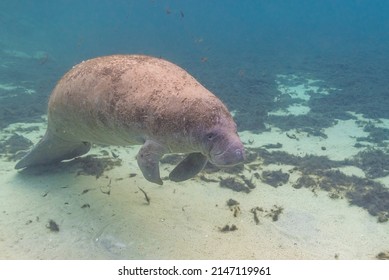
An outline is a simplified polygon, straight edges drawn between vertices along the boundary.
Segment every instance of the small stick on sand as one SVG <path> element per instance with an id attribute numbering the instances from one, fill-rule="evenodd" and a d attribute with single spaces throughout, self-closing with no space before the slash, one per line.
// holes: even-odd
<path id="1" fill-rule="evenodd" d="M 144 194 L 145 198 L 146 201 L 149 206 L 150 204 L 150 199 L 147 194 L 142 188 L 138 187 L 140 191 Z"/>

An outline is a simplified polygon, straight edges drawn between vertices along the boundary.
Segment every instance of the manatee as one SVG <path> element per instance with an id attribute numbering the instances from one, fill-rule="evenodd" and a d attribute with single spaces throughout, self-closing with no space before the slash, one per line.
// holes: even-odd
<path id="1" fill-rule="evenodd" d="M 75 66 L 62 77 L 53 90 L 48 102 L 48 121 L 47 130 L 43 138 L 16 164 L 15 168 L 19 169 L 42 165 L 47 165 L 81 156 L 89 151 L 92 144 L 117 145 L 142 145 L 136 157 L 138 165 L 147 181 L 162 185 L 159 168 L 159 161 L 164 154 L 179 153 L 189 154 L 170 172 L 169 179 L 176 182 L 187 180 L 200 172 L 208 161 L 219 167 L 232 166 L 243 162 L 245 157 L 244 147 L 237 133 L 237 127 L 227 107 L 214 95 L 183 69 L 176 65 L 163 59 L 142 55 L 114 55 L 90 59 Z"/>

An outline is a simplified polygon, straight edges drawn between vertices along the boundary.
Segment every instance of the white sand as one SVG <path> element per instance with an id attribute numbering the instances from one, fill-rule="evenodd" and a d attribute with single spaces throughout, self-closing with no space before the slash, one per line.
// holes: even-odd
<path id="1" fill-rule="evenodd" d="M 281 150 L 297 156 L 303 156 L 311 154 L 322 156 L 327 156 L 333 160 L 341 160 L 357 154 L 361 150 L 353 146 L 357 143 L 357 137 L 364 137 L 368 135 L 363 129 L 357 125 L 355 120 L 349 120 L 345 121 L 339 120 L 337 124 L 332 127 L 328 128 L 323 131 L 329 138 L 326 138 L 313 136 L 305 132 L 294 129 L 284 132 L 277 128 L 271 126 L 271 130 L 260 134 L 253 134 L 247 131 L 241 133 L 241 136 L 246 139 L 246 147 L 254 147 L 263 145 L 281 143 L 283 146 Z"/>
<path id="2" fill-rule="evenodd" d="M 258 186 L 249 194 L 235 192 L 219 187 L 218 183 L 205 183 L 197 178 L 179 184 L 165 180 L 162 187 L 148 182 L 142 177 L 134 159 L 139 146 L 125 148 L 109 147 L 97 147 L 90 153 L 97 153 L 102 149 L 109 151 L 114 149 L 123 161 L 123 165 L 107 172 L 99 180 L 92 176 L 76 176 L 76 171 L 64 168 L 48 174 L 30 175 L 19 173 L 13 169 L 14 162 L 0 161 L 1 186 L 0 195 L 0 258 L 13 259 L 219 259 L 334 259 L 335 253 L 341 259 L 372 259 L 380 252 L 388 249 L 389 239 L 389 223 L 379 223 L 364 210 L 358 207 L 350 207 L 345 199 L 331 200 L 327 192 L 317 190 L 316 195 L 307 189 L 294 189 L 291 185 L 300 177 L 297 172 L 292 173 L 288 183 L 277 188 L 265 184 L 258 180 L 253 182 Z M 349 121 L 344 121 L 326 131 L 328 138 L 308 137 L 297 133 L 299 141 L 289 138 L 276 129 L 259 135 L 242 132 L 243 141 L 253 140 L 255 146 L 279 142 L 283 144 L 282 150 L 301 155 L 311 152 L 337 159 L 350 156 L 358 152 L 351 147 L 355 136 L 363 133 Z M 256 225 L 250 210 L 257 206 L 269 211 L 275 204 L 285 209 L 275 223 L 269 217 L 259 216 L 260 224 Z M 240 212 L 236 218 L 225 203 L 231 197 L 240 203 Z M 39 131 L 23 134 L 35 142 L 43 134 L 45 125 Z M 59 224 L 60 231 L 56 233 L 45 228 L 51 218 Z M 238 231 L 223 233 L 218 230 L 227 224 L 236 224 Z M 143 188 L 151 198 L 151 204 L 147 205 L 138 187 Z M 277 166 L 263 166 L 264 169 L 274 169 L 291 170 L 292 166 Z M 167 175 L 171 165 L 161 165 L 162 177 Z M 111 195 L 103 194 L 111 179 Z M 207 177 L 230 176 L 222 171 Z M 13 125 L 2 133 L 7 134 L 17 125 Z M 129 173 L 137 173 L 135 177 L 129 179 Z M 89 204 L 91 208 L 80 208 L 85 204 Z M 320 146 L 326 146 L 328 150 L 322 151 Z M 252 175 L 246 170 L 247 178 Z"/>

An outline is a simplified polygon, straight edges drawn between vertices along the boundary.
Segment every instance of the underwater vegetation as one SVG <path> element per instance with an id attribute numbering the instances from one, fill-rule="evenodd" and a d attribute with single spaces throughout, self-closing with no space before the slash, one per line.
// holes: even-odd
<path id="1" fill-rule="evenodd" d="M 46 226 L 46 228 L 50 229 L 51 232 L 59 232 L 59 229 L 60 231 L 58 224 L 53 220 L 51 218 Z"/>
<path id="2" fill-rule="evenodd" d="M 389 154 L 382 151 L 378 149 L 368 149 L 358 153 L 352 161 L 351 163 L 356 166 L 362 169 L 365 173 L 367 178 L 373 179 L 383 177 L 389 175 Z"/>
<path id="3" fill-rule="evenodd" d="M 258 206 L 251 209 L 250 211 L 253 215 L 253 218 L 256 225 L 259 225 L 260 223 L 259 216 L 271 218 L 272 221 L 275 222 L 279 220 L 279 216 L 283 213 L 283 207 L 277 205 L 273 205 L 273 206 L 271 209 L 267 210 L 262 207 L 258 207 Z"/>
<path id="4" fill-rule="evenodd" d="M 389 260 L 389 251 L 385 251 L 387 252 L 381 252 L 376 255 L 376 259 L 383 260 Z"/>
<path id="5" fill-rule="evenodd" d="M 274 187 L 277 187 L 282 185 L 288 182 L 289 178 L 290 175 L 287 173 L 285 173 L 280 170 L 276 171 L 263 171 L 262 173 L 261 180 L 265 183 Z"/>
<path id="6" fill-rule="evenodd" d="M 268 211 L 265 210 L 266 214 L 265 217 L 270 217 L 274 222 L 277 221 L 278 221 L 279 217 L 283 212 L 284 208 L 277 205 L 275 205 Z"/>
<path id="7" fill-rule="evenodd" d="M 375 125 L 370 122 L 364 126 L 364 131 L 369 133 L 368 137 L 363 137 L 357 138 L 357 141 L 364 141 L 372 143 L 378 144 L 378 146 L 384 146 L 386 145 L 382 142 L 388 140 L 389 140 L 389 129 L 380 127 L 376 127 Z"/>
<path id="8" fill-rule="evenodd" d="M 108 157 L 97 157 L 94 155 L 87 155 L 89 156 L 75 158 L 72 162 L 79 170 L 76 175 L 89 175 L 94 176 L 98 178 L 103 175 L 104 171 L 107 171 L 112 169 L 116 166 L 120 166 L 122 165 L 122 161 L 120 159 Z"/>
<path id="9" fill-rule="evenodd" d="M 293 187 L 297 189 L 304 187 L 310 189 L 314 192 L 319 189 L 328 192 L 330 198 L 337 199 L 347 199 L 349 203 L 366 209 L 371 215 L 376 216 L 378 222 L 386 222 L 389 218 L 389 189 L 372 179 L 387 175 L 387 161 L 388 155 L 378 150 L 365 151 L 361 152 L 351 160 L 337 161 L 328 159 L 327 157 L 321 156 L 307 155 L 302 157 L 293 155 L 280 151 L 274 151 L 270 152 L 261 148 L 248 148 L 249 154 L 248 158 L 253 161 L 257 158 L 261 159 L 265 165 L 270 164 L 282 164 L 295 166 L 294 169 L 300 171 L 302 175 L 296 182 Z M 367 174 L 366 178 L 362 178 L 355 176 L 348 176 L 336 169 L 342 166 L 350 166 L 351 164 L 360 168 Z"/>
<path id="10" fill-rule="evenodd" d="M 303 187 L 312 189 L 317 186 L 316 181 L 313 177 L 305 175 L 297 179 L 296 183 L 294 185 L 293 183 L 293 188 L 298 189 L 302 188 Z"/>
<path id="11" fill-rule="evenodd" d="M 315 136 L 320 136 L 324 138 L 328 138 L 321 130 L 328 127 L 335 125 L 337 121 L 331 117 L 325 116 L 318 114 L 309 112 L 305 115 L 301 115 L 295 116 L 292 115 L 288 116 L 269 116 L 268 121 L 270 123 L 281 129 L 286 131 L 295 128 L 300 129 L 298 130 L 306 132 L 310 135 Z"/>
<path id="12" fill-rule="evenodd" d="M 232 213 L 233 211 L 233 217 L 237 217 L 238 215 L 241 211 L 239 206 L 239 202 L 237 202 L 237 201 L 233 199 L 229 199 L 226 204 L 229 208 Z"/>
<path id="13" fill-rule="evenodd" d="M 0 139 L 0 154 L 6 155 L 7 160 L 13 160 L 11 161 L 17 160 L 21 158 L 18 153 L 19 151 L 28 150 L 33 144 L 30 140 L 16 133 L 13 134 L 13 135 L 6 139 L 2 141 Z"/>
<path id="14" fill-rule="evenodd" d="M 228 225 L 223 226 L 225 227 L 219 228 L 220 233 L 221 232 L 227 232 L 234 231 L 238 230 L 237 226 L 233 224 L 231 226 L 227 224 Z"/>
<path id="15" fill-rule="evenodd" d="M 236 177 L 229 177 L 225 179 L 221 178 L 218 179 L 220 179 L 219 186 L 223 188 L 228 188 L 234 191 L 239 192 L 243 192 L 248 193 L 251 191 L 249 187 L 243 182 L 239 181 Z"/>

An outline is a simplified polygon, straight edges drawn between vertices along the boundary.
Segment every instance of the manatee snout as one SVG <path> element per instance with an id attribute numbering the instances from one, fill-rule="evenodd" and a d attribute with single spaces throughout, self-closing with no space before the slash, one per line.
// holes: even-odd
<path id="1" fill-rule="evenodd" d="M 211 151 L 210 158 L 211 156 L 210 161 L 214 164 L 218 166 L 232 166 L 244 162 L 245 158 L 245 154 L 244 147 L 240 140 L 238 136 L 234 137 L 231 138 L 233 139 L 224 140 L 222 141 L 227 141 L 228 145 L 221 145 L 224 146 L 224 150 L 216 149 L 220 151 L 219 152 L 213 153 Z"/>

